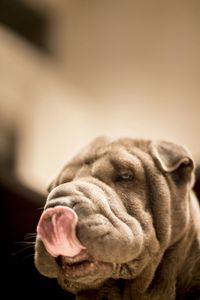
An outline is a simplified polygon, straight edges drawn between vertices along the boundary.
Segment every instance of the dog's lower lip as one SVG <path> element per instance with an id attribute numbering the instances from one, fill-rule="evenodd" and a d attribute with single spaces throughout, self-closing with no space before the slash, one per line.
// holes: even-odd
<path id="1" fill-rule="evenodd" d="M 62 260 L 62 264 L 61 267 L 65 274 L 69 276 L 71 277 L 69 278 L 76 277 L 81 277 L 94 273 L 97 269 L 98 262 L 87 260 L 78 261 L 73 263 L 67 263 L 66 264 L 65 259 L 63 256 Z"/>
<path id="2" fill-rule="evenodd" d="M 83 268 L 84 267 L 92 267 L 94 266 L 94 262 L 86 260 L 84 261 L 73 263 L 66 263 L 62 265 L 62 268 L 65 269 L 73 269 L 73 270 L 77 269 L 81 267 Z"/>

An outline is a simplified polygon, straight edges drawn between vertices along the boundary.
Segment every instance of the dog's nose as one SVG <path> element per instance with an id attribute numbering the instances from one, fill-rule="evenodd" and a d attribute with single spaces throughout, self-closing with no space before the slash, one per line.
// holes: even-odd
<path id="1" fill-rule="evenodd" d="M 46 249 L 52 256 L 56 257 L 60 255 L 65 256 L 73 257 L 80 253 L 82 249 L 86 249 L 85 248 L 76 237 L 76 226 L 78 221 L 78 217 L 75 211 L 68 207 L 59 205 L 52 208 L 47 208 L 42 214 L 38 223 L 37 230 L 38 237 L 42 240 Z"/>

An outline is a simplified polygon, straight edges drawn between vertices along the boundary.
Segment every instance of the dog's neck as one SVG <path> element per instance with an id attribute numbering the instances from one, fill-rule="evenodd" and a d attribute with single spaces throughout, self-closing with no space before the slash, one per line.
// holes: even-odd
<path id="1" fill-rule="evenodd" d="M 177 287 L 180 291 L 184 291 L 191 290 L 193 285 L 198 283 L 199 289 L 199 295 L 200 293 L 200 279 L 199 275 L 200 269 L 200 217 L 200 207 L 196 197 L 193 193 L 191 193 L 190 202 L 190 210 L 191 214 L 190 225 L 187 236 L 186 234 L 187 241 L 184 245 L 186 255 L 184 260 L 182 264 L 182 268 L 179 271 L 177 283 Z"/>

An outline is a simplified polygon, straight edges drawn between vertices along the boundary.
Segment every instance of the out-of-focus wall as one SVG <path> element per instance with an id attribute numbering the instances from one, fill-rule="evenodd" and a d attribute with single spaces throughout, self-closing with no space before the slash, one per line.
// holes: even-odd
<path id="1" fill-rule="evenodd" d="M 200 87 L 199 83 L 200 73 L 200 2 L 196 0 L 174 1 L 149 1 L 109 0 L 105 1 L 89 0 L 60 1 L 55 10 L 51 6 L 49 35 L 48 40 L 49 46 L 54 54 L 54 58 L 46 58 L 15 38 L 10 33 L 0 30 L 0 67 L 1 82 L 0 87 L 0 109 L 19 125 L 20 139 L 18 153 L 18 175 L 29 185 L 43 191 L 48 182 L 67 160 L 92 138 L 98 135 L 144 137 L 168 139 L 182 143 L 190 149 L 196 160 L 200 160 L 199 134 L 200 128 Z"/>

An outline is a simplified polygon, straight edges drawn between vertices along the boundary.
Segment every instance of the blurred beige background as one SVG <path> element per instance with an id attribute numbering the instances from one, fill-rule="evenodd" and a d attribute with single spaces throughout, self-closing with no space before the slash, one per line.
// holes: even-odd
<path id="1" fill-rule="evenodd" d="M 0 25 L 0 125 L 14 128 L 17 135 L 16 174 L 28 186 L 39 191 L 43 192 L 50 181 L 68 159 L 93 138 L 100 134 L 114 137 L 125 136 L 167 139 L 184 144 L 192 153 L 197 163 L 200 162 L 200 147 L 199 143 L 200 121 L 200 2 L 196 0 L 169 1 L 93 0 L 44 0 L 23 0 L 27 5 L 37 10 L 48 19 L 48 29 L 45 40 L 51 55 L 39 50 L 4 25 Z"/>

